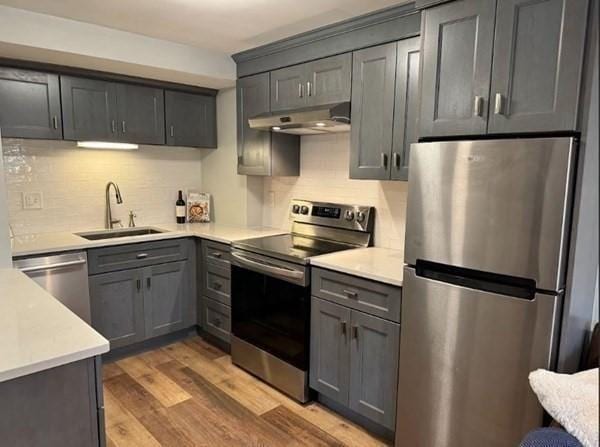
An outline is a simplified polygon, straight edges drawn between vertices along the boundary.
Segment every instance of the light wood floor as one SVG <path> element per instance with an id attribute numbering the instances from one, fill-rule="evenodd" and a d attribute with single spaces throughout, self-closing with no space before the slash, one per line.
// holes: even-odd
<path id="1" fill-rule="evenodd" d="M 317 403 L 300 405 L 233 365 L 228 355 L 198 337 L 194 337 L 158 349 L 104 365 L 104 392 L 108 446 L 211 446 L 380 446 L 388 444 Z"/>

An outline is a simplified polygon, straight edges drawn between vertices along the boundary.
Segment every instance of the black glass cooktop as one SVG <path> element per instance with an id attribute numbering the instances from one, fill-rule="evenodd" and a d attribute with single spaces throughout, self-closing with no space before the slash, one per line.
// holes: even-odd
<path id="1" fill-rule="evenodd" d="M 357 248 L 353 245 L 320 239 L 311 238 L 292 234 L 279 235 L 248 239 L 233 243 L 233 248 L 245 250 L 297 263 L 307 264 L 310 257 L 326 254 L 348 249 Z"/>

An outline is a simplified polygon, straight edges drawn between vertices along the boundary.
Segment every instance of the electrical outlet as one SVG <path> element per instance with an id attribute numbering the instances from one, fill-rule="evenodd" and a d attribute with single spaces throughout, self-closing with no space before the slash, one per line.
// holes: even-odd
<path id="1" fill-rule="evenodd" d="M 23 209 L 30 210 L 39 210 L 43 208 L 43 197 L 41 192 L 23 192 L 22 197 Z"/>

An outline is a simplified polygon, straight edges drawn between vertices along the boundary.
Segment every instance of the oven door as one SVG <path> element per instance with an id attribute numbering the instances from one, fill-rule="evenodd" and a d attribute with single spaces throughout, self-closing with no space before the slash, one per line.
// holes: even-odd
<path id="1" fill-rule="evenodd" d="M 308 371 L 309 353 L 310 309 L 310 291 L 307 267 L 288 263 L 252 253 L 234 250 L 232 258 L 232 331 L 233 335 L 304 371 Z"/>

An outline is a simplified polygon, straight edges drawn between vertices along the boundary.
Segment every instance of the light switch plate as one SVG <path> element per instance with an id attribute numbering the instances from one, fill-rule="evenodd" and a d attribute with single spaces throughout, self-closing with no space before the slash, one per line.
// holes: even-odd
<path id="1" fill-rule="evenodd" d="M 39 210 L 43 208 L 43 197 L 42 192 L 23 192 L 22 197 L 23 209 L 30 210 Z"/>

